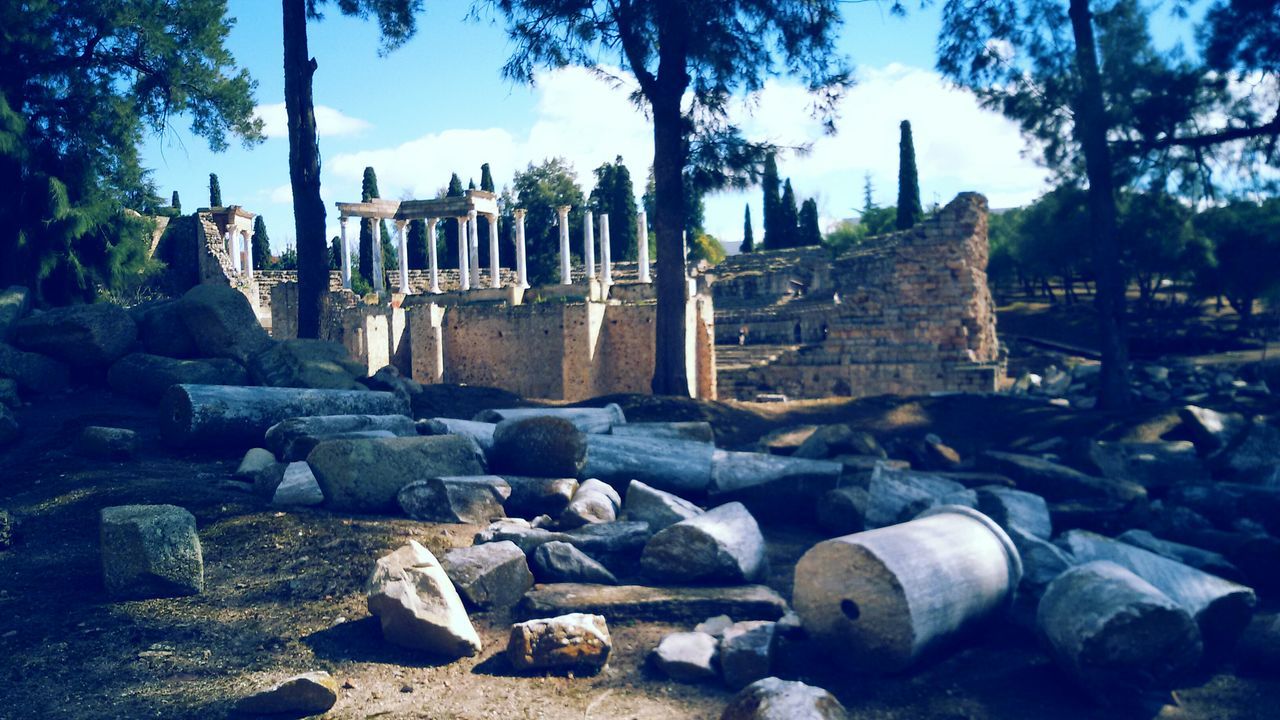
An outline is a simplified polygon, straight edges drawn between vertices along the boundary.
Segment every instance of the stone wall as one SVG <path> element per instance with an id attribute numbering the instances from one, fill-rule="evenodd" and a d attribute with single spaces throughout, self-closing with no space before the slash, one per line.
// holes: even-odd
<path id="1" fill-rule="evenodd" d="M 777 392 L 800 398 L 839 395 L 911 394 L 938 391 L 994 391 L 1001 370 L 993 301 L 986 282 L 987 247 L 987 206 L 984 196 L 965 192 L 928 220 L 909 230 L 872 238 L 835 259 L 823 247 L 734 257 L 714 269 L 717 341 L 736 344 L 744 326 L 747 342 L 796 345 L 768 362 L 725 370 L 718 378 L 722 395 L 749 399 L 762 392 Z"/>

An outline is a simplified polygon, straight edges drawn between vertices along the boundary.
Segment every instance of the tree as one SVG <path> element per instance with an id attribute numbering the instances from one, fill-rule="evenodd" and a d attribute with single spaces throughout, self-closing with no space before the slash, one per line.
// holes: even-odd
<path id="1" fill-rule="evenodd" d="M 612 261 L 635 261 L 638 256 L 636 242 L 637 232 L 636 228 L 637 208 L 634 191 L 629 171 L 624 164 L 621 156 L 617 156 L 613 163 L 604 163 L 594 171 L 596 183 L 589 198 L 589 205 L 597 215 L 608 214 L 610 219 L 610 252 Z"/>
<path id="2" fill-rule="evenodd" d="M 644 104 L 653 120 L 656 205 L 653 218 L 660 259 L 681 257 L 686 177 L 692 176 L 700 194 L 717 185 L 742 184 L 755 179 L 765 146 L 748 144 L 728 119 L 729 101 L 735 94 L 760 90 L 766 77 L 786 70 L 799 75 L 818 96 L 819 111 L 830 126 L 830 111 L 849 77 L 842 59 L 833 51 L 841 14 L 837 0 L 725 0 L 721 2 L 687 2 L 683 0 L 595 0 L 567 3 L 556 0 L 488 0 L 504 14 L 515 49 L 503 71 L 507 77 L 529 82 L 536 67 L 576 65 L 598 68 L 607 53 L 630 70 L 638 86 L 634 97 Z M 680 263 L 658 261 L 655 371 L 652 386 L 654 393 L 688 395 L 685 322 L 687 282 Z"/>
<path id="3" fill-rule="evenodd" d="M 1138 287 L 1142 304 L 1149 304 L 1163 281 L 1167 279 L 1180 279 L 1185 275 L 1183 263 L 1191 246 L 1196 240 L 1190 210 L 1166 192 L 1155 191 L 1144 193 L 1125 193 L 1120 199 L 1118 228 L 1125 265 Z"/>
<path id="4" fill-rule="evenodd" d="M 223 207 L 219 180 L 216 173 L 209 173 L 209 180 L 210 207 Z"/>
<path id="5" fill-rule="evenodd" d="M 329 254 L 329 270 L 341 270 L 342 266 L 341 236 L 334 236 L 331 240 Z"/>
<path id="6" fill-rule="evenodd" d="M 770 250 L 786 247 L 786 233 L 780 229 L 779 222 L 781 185 L 776 162 L 776 154 L 771 152 L 767 156 L 763 171 L 761 184 L 763 191 L 763 220 L 764 228 L 763 247 Z"/>
<path id="7" fill-rule="evenodd" d="M 299 302 L 298 335 L 301 339 L 319 337 L 321 314 L 329 280 L 325 234 L 325 208 L 320 193 L 320 157 L 315 122 L 312 80 L 319 63 L 309 57 L 306 26 L 307 18 L 320 19 L 320 10 L 326 0 L 282 0 L 283 12 L 285 99 L 289 133 L 291 186 L 293 194 L 299 277 Z M 339 0 L 338 7 L 343 14 L 363 17 L 376 16 L 380 28 L 384 51 L 396 48 L 415 33 L 414 14 L 422 9 L 422 0 Z"/>
<path id="8" fill-rule="evenodd" d="M 534 285 L 560 282 L 559 233 L 557 207 L 570 205 L 570 237 L 575 240 L 581 238 L 583 195 L 571 166 L 563 158 L 551 158 L 537 165 L 531 164 L 524 171 L 516 173 L 512 184 L 520 207 L 527 211 L 525 228 L 527 269 L 530 283 Z M 576 247 L 578 243 L 571 243 L 571 247 Z"/>
<path id="9" fill-rule="evenodd" d="M 900 125 L 899 166 L 896 229 L 901 230 L 912 228 L 923 217 L 911 126 L 909 121 L 903 120 Z"/>
<path id="10" fill-rule="evenodd" d="M 429 261 L 426 224 L 424 220 L 416 219 L 410 221 L 407 230 L 406 244 L 408 265 L 411 270 L 420 270 L 429 268 Z"/>
<path id="11" fill-rule="evenodd" d="M 254 232 L 252 242 L 252 263 L 254 268 L 258 270 L 268 269 L 271 263 L 270 242 L 265 221 L 263 215 L 256 215 L 254 223 Z"/>
<path id="12" fill-rule="evenodd" d="M 784 184 L 779 206 L 778 218 L 775 230 L 779 237 L 779 248 L 790 248 L 797 247 L 799 243 L 798 212 L 795 195 L 789 177 Z"/>
<path id="13" fill-rule="evenodd" d="M 446 218 L 439 223 L 444 226 L 444 246 L 438 256 L 438 260 L 444 267 L 457 268 L 459 263 L 459 237 L 457 223 L 452 219 Z M 444 197 L 462 197 L 465 192 L 457 174 L 452 172 Z"/>
<path id="14" fill-rule="evenodd" d="M 477 215 L 477 227 L 479 243 L 478 254 L 480 267 L 487 269 L 490 263 L 489 240 L 489 222 L 488 217 Z M 483 191 L 495 192 L 494 184 L 488 162 L 481 165 L 481 180 L 479 189 Z M 470 189 L 477 189 L 473 181 L 470 185 Z"/>
<path id="15" fill-rule="evenodd" d="M 181 203 L 178 191 L 174 190 L 172 193 L 170 205 L 174 210 L 176 214 L 181 215 Z"/>
<path id="16" fill-rule="evenodd" d="M 749 204 L 745 206 L 744 215 L 744 221 L 743 240 L 740 246 L 740 253 L 749 253 L 754 251 L 754 246 L 753 229 L 751 221 L 750 207 Z"/>
<path id="17" fill-rule="evenodd" d="M 822 244 L 822 236 L 819 226 L 818 210 L 816 200 L 810 198 L 803 201 L 799 214 L 798 239 L 798 246 L 816 246 Z"/>
<path id="18" fill-rule="evenodd" d="M 876 208 L 873 198 L 873 187 L 871 173 L 867 172 L 864 176 L 863 201 L 862 209 L 863 215 Z"/>
<path id="19" fill-rule="evenodd" d="M 1240 317 L 1239 328 L 1242 333 L 1251 329 L 1256 300 L 1280 288 L 1280 265 L 1275 261 L 1280 255 L 1280 201 L 1273 198 L 1261 204 L 1247 201 L 1238 201 L 1204 211 L 1195 218 L 1195 226 L 1212 241 L 1214 261 L 1210 267 L 1217 273 L 1212 288 L 1224 295 Z"/>

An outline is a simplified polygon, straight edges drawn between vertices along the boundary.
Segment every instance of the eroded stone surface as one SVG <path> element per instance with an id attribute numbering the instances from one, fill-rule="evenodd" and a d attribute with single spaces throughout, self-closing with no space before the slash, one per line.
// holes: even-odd
<path id="1" fill-rule="evenodd" d="M 117 598 L 140 598 L 163 597 L 197 594 L 203 590 L 204 584 L 202 551 L 194 517 L 185 509 L 171 505 L 130 505 L 103 508 L 100 513 L 100 543 L 103 578 L 108 594 Z"/>
<path id="2" fill-rule="evenodd" d="M 294 676 L 272 687 L 240 699 L 235 705 L 235 711 L 242 714 L 263 715 L 317 715 L 328 711 L 338 700 L 339 685 L 327 671 L 314 671 Z"/>
<path id="3" fill-rule="evenodd" d="M 368 607 L 370 612 L 379 618 L 384 638 L 391 643 L 447 657 L 458 657 L 477 654 L 481 648 L 481 641 L 470 621 L 455 587 L 431 552 L 414 540 L 378 560 L 368 584 Z"/>
<path id="4" fill-rule="evenodd" d="M 597 672 L 607 663 L 612 644 L 605 618 L 597 614 L 574 613 L 548 618 L 531 620 L 513 625 L 507 649 L 507 656 L 513 667 L 520 671 L 539 670 L 572 671 L 587 674 Z"/>

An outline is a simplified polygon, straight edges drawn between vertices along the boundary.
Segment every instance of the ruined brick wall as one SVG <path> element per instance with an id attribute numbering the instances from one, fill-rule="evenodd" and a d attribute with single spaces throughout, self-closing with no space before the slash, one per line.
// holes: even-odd
<path id="1" fill-rule="evenodd" d="M 987 206 L 984 196 L 965 192 L 928 220 L 912 229 L 874 238 L 829 262 L 829 284 L 821 289 L 804 288 L 801 296 L 756 295 L 754 308 L 740 298 L 743 281 L 733 280 L 735 267 L 732 259 L 716 269 L 730 277 L 730 301 L 722 303 L 720 281 L 714 285 L 720 341 L 737 343 L 737 328 L 747 323 L 751 342 L 793 343 L 802 347 L 784 353 L 768 364 L 736 369 L 719 376 L 721 394 L 748 398 L 759 392 L 781 392 L 793 397 L 840 395 L 908 394 L 948 390 L 993 391 L 999 374 L 999 346 L 995 329 L 994 304 L 987 285 Z M 772 274 L 792 278 L 815 256 L 798 254 L 787 263 L 776 264 Z M 777 290 L 777 280 L 753 279 L 756 286 Z"/>

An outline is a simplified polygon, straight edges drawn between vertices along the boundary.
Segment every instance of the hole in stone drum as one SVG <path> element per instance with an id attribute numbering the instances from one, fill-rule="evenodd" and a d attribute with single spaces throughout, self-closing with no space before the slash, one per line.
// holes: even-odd
<path id="1" fill-rule="evenodd" d="M 845 599 L 840 602 L 840 607 L 843 614 L 851 620 L 857 620 L 860 615 L 860 610 L 856 602 L 851 599 Z"/>

